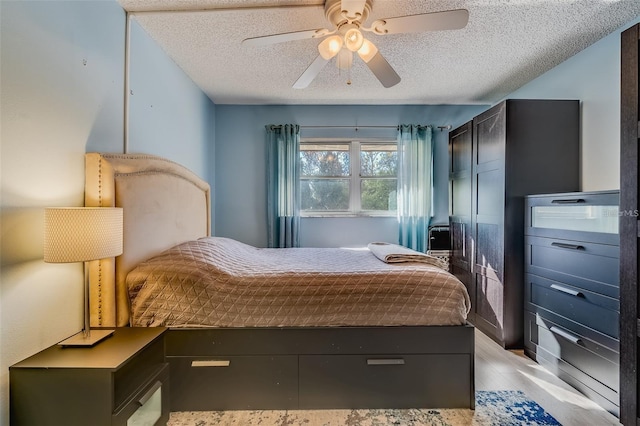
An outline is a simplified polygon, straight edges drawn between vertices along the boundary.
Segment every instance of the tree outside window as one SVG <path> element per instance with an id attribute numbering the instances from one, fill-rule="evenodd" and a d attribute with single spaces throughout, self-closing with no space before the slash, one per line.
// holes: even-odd
<path id="1" fill-rule="evenodd" d="M 319 214 L 354 215 L 395 215 L 396 210 L 397 160 L 397 146 L 395 141 L 375 142 L 352 141 L 348 142 L 303 142 L 300 149 L 301 175 L 300 183 L 301 195 L 301 211 L 309 215 Z"/>

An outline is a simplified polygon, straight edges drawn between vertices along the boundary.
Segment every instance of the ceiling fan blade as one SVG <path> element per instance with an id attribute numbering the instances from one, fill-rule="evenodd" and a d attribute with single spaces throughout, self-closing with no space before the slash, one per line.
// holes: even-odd
<path id="1" fill-rule="evenodd" d="M 374 22 L 371 27 L 372 31 L 378 34 L 411 33 L 428 31 L 447 30 L 452 30 L 464 28 L 468 24 L 469 12 L 465 9 L 454 10 L 429 13 L 381 19 Z"/>
<path id="2" fill-rule="evenodd" d="M 382 55 L 379 51 L 372 58 L 365 62 L 369 68 L 385 88 L 389 88 L 397 84 L 401 81 L 400 77 Z"/>
<path id="3" fill-rule="evenodd" d="M 284 33 L 258 37 L 248 38 L 242 41 L 242 44 L 253 46 L 261 46 L 285 42 L 299 40 L 323 37 L 333 32 L 323 28 L 321 29 L 308 30 Z"/>
<path id="4" fill-rule="evenodd" d="M 329 60 L 323 58 L 322 55 L 318 55 L 318 56 L 309 66 L 294 84 L 293 87 L 295 89 L 302 89 L 308 87 L 309 85 L 329 61 Z"/>
<path id="5" fill-rule="evenodd" d="M 346 18 L 352 20 L 358 20 L 362 17 L 366 1 L 367 0 L 341 0 L 341 11 L 346 13 Z"/>

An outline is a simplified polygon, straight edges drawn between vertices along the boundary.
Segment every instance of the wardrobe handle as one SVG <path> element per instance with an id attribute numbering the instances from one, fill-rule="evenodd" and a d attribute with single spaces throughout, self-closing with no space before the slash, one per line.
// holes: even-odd
<path id="1" fill-rule="evenodd" d="M 566 331 L 551 325 L 550 330 L 551 332 L 564 338 L 570 341 L 575 344 L 581 344 L 582 340 L 578 337 Z"/>
<path id="2" fill-rule="evenodd" d="M 583 203 L 586 201 L 583 199 L 554 199 L 556 200 L 552 200 L 551 203 L 558 204 L 570 204 Z"/>
<path id="3" fill-rule="evenodd" d="M 577 297 L 584 297 L 584 294 L 581 292 L 558 285 L 554 284 L 553 284 L 549 287 L 551 288 L 558 291 Z"/>
<path id="4" fill-rule="evenodd" d="M 405 360 L 401 358 L 396 358 L 394 359 L 367 359 L 367 365 L 403 365 L 405 364 Z"/>
<path id="5" fill-rule="evenodd" d="M 192 360 L 191 367 L 229 367 L 230 365 L 230 361 L 228 360 L 203 360 L 199 361 L 193 361 Z"/>
<path id="6" fill-rule="evenodd" d="M 580 245 L 569 244 L 556 242 L 552 242 L 551 245 L 552 246 L 568 249 L 579 250 L 584 250 L 585 248 L 584 246 Z"/>

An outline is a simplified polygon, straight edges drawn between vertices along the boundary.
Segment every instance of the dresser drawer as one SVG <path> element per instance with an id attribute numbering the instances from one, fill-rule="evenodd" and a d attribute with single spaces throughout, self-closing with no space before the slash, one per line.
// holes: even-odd
<path id="1" fill-rule="evenodd" d="M 525 309 L 535 313 L 545 310 L 615 338 L 619 337 L 619 300 L 566 284 L 529 274 L 525 274 Z"/>
<path id="2" fill-rule="evenodd" d="M 599 243 L 611 245 L 619 245 L 618 219 L 619 215 L 619 191 L 599 191 L 597 192 L 589 192 L 554 194 L 549 194 L 525 197 L 525 234 L 536 236 Z"/>
<path id="3" fill-rule="evenodd" d="M 531 336 L 531 341 L 535 346 L 536 358 L 540 363 L 566 375 L 573 381 L 579 382 L 577 387 L 584 385 L 610 401 L 617 404 L 619 385 L 619 354 L 591 340 L 572 332 L 545 318 L 540 315 L 535 315 L 535 324 L 528 324 L 534 331 Z"/>
<path id="4" fill-rule="evenodd" d="M 298 385 L 297 381 L 298 359 L 296 355 L 268 356 L 228 356 L 206 357 L 167 357 L 170 364 L 172 389 L 171 398 L 171 411 L 208 411 L 213 407 L 217 410 L 288 409 L 297 409 L 298 399 Z"/>
<path id="5" fill-rule="evenodd" d="M 469 355 L 415 355 L 310 355 L 300 356 L 299 389 L 299 397 L 300 409 L 353 408 L 382 408 L 386 407 L 403 408 L 450 408 L 470 406 L 469 395 L 473 385 L 469 380 L 472 376 L 473 360 Z M 454 363 L 456 365 L 467 364 L 469 369 L 460 369 L 453 374 L 448 366 Z M 425 401 L 431 401 L 430 405 L 425 405 Z M 438 390 L 436 395 L 432 389 Z"/>
<path id="6" fill-rule="evenodd" d="M 619 298 L 619 247 L 617 246 L 548 238 L 526 236 L 525 241 L 525 272 L 548 278 L 559 282 L 563 282 L 576 287 L 615 298 Z"/>

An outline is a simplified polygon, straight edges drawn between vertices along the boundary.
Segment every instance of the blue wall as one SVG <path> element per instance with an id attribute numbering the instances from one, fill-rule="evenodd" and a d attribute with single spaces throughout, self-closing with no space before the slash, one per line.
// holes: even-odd
<path id="1" fill-rule="evenodd" d="M 167 55 L 133 18 L 131 18 L 130 47 L 128 144 L 128 152 L 153 154 L 168 158 L 185 166 L 206 180 L 210 180 L 209 167 L 214 161 L 214 133 L 215 105 Z"/>
<path id="2" fill-rule="evenodd" d="M 44 208 L 48 206 L 82 206 L 84 201 L 84 153 L 95 151 L 122 153 L 127 132 L 129 137 L 129 150 L 160 155 L 185 165 L 212 183 L 215 106 L 136 23 L 132 24 L 130 78 L 132 94 L 125 97 L 125 50 L 126 14 L 116 1 L 86 0 L 82 1 L 0 1 L 0 86 L 0 165 L 0 417 L 0 424 L 9 424 L 8 366 L 76 333 L 82 328 L 83 308 L 83 277 L 81 264 L 48 264 L 43 261 Z M 125 104 L 128 98 L 130 109 L 125 121 Z"/>
<path id="3" fill-rule="evenodd" d="M 339 126 L 394 125 L 401 123 L 414 123 L 459 126 L 489 106 L 304 106 L 240 106 L 218 105 L 216 113 L 216 151 L 215 174 L 216 183 L 215 234 L 234 238 L 260 247 L 266 245 L 266 210 L 264 125 L 272 123 L 296 123 L 304 126 L 317 125 Z M 581 136 L 581 190 L 619 189 L 620 55 L 620 32 L 638 22 L 640 18 L 629 23 L 511 94 L 506 98 L 557 99 L 580 99 L 582 113 Z M 395 241 L 398 226 L 392 218 L 307 218 L 302 220 L 301 241 L 303 246 L 332 246 L 357 245 L 374 240 Z M 446 223 L 448 214 L 447 165 L 447 133 L 435 130 L 435 223 Z"/>
<path id="4" fill-rule="evenodd" d="M 480 105 L 470 106 L 395 105 L 389 106 L 297 105 L 285 106 L 246 106 L 216 105 L 215 216 L 214 235 L 231 237 L 252 245 L 261 247 L 267 244 L 266 221 L 266 168 L 265 125 L 270 124 L 296 123 L 302 126 L 395 126 L 401 123 L 408 123 L 458 126 L 488 107 Z M 304 218 L 301 225 L 301 245 L 318 247 L 362 245 L 372 241 L 386 241 L 397 242 L 397 224 L 394 218 Z M 448 223 L 448 165 L 447 158 L 448 133 L 434 129 L 435 156 L 435 223 Z"/>

